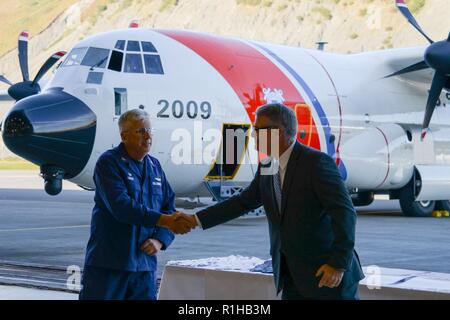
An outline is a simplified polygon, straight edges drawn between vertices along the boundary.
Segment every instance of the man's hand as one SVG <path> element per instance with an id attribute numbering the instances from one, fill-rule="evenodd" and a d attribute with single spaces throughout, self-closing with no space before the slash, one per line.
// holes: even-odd
<path id="1" fill-rule="evenodd" d="M 194 214 L 189 215 L 187 214 L 181 213 L 180 217 L 176 219 L 187 221 L 188 221 L 192 229 L 193 229 L 198 226 L 197 219 L 196 219 Z"/>
<path id="2" fill-rule="evenodd" d="M 344 270 L 336 269 L 327 264 L 323 264 L 318 270 L 316 274 L 316 277 L 322 276 L 319 284 L 319 288 L 326 286 L 330 288 L 334 288 L 338 286 L 340 284 L 344 274 Z"/>
<path id="3" fill-rule="evenodd" d="M 178 211 L 170 215 L 162 214 L 160 218 L 157 223 L 158 226 L 164 227 L 170 230 L 176 234 L 184 234 L 190 231 L 196 227 L 197 223 L 194 216 L 188 215 L 184 213 Z"/>
<path id="4" fill-rule="evenodd" d="M 146 253 L 146 254 L 151 256 L 156 254 L 160 251 L 162 247 L 162 243 L 158 240 L 150 238 L 151 239 L 147 239 L 142 245 L 140 249 Z"/>

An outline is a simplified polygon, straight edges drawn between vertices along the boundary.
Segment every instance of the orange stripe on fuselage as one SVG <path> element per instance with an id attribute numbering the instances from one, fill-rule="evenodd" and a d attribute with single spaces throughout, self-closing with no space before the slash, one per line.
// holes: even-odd
<path id="1" fill-rule="evenodd" d="M 238 96 L 248 115 L 251 122 L 255 121 L 255 112 L 258 107 L 269 102 L 264 99 L 263 89 L 282 90 L 285 105 L 294 110 L 298 118 L 299 131 L 305 129 L 307 135 L 302 139 L 298 136 L 300 142 L 320 150 L 320 142 L 315 122 L 310 109 L 299 92 L 282 70 L 269 59 L 251 46 L 240 40 L 227 38 L 220 38 L 215 36 L 184 31 L 163 30 L 159 32 L 181 43 L 195 52 L 217 70 L 230 85 Z"/>

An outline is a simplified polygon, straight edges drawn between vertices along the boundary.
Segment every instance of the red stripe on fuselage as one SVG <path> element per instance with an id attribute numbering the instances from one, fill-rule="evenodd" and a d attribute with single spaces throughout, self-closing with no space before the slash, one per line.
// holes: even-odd
<path id="1" fill-rule="evenodd" d="M 255 119 L 255 112 L 258 107 L 268 102 L 264 98 L 263 89 L 282 90 L 284 100 L 284 104 L 296 111 L 306 105 L 301 95 L 286 75 L 269 59 L 251 46 L 237 39 L 221 38 L 215 36 L 184 31 L 161 30 L 159 32 L 183 44 L 198 54 L 217 70 L 231 86 L 238 96 L 244 107 L 252 123 Z M 320 150 L 320 143 L 315 122 L 309 106 L 309 112 L 303 114 L 310 119 L 298 119 L 299 131 L 305 130 L 306 136 L 297 139 L 304 144 Z"/>

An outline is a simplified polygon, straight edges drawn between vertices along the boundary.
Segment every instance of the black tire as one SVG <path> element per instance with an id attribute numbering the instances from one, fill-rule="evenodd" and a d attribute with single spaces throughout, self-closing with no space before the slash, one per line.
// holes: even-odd
<path id="1" fill-rule="evenodd" d="M 369 191 L 364 191 L 366 192 L 360 192 L 356 194 L 352 194 L 351 197 L 352 201 L 354 206 L 367 206 L 371 204 L 374 200 L 374 193 Z"/>
<path id="2" fill-rule="evenodd" d="M 449 211 L 450 213 L 450 201 L 448 200 L 443 200 L 439 201 L 436 201 L 435 210 L 442 210 Z"/>
<path id="3" fill-rule="evenodd" d="M 405 216 L 414 217 L 430 217 L 435 207 L 435 201 L 414 201 L 414 194 L 412 188 L 412 183 L 409 183 L 399 191 L 399 199 L 401 208 Z"/>

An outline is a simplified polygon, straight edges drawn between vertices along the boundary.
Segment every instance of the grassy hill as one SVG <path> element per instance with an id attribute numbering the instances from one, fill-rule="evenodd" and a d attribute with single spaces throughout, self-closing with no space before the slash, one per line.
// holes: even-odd
<path id="1" fill-rule="evenodd" d="M 200 30 L 247 37 L 264 40 L 296 45 L 306 43 L 310 45 L 309 37 L 317 40 L 327 35 L 331 29 L 344 34 L 347 40 L 354 40 L 346 43 L 347 51 L 354 51 L 361 39 L 369 38 L 371 34 L 363 33 L 371 23 L 390 22 L 383 27 L 386 34 L 383 39 L 374 39 L 379 48 L 396 46 L 393 40 L 396 30 L 391 17 L 395 14 L 394 22 L 399 21 L 400 16 L 396 11 L 393 0 L 0 0 L 0 20 L 3 24 L 0 28 L 0 57 L 16 47 L 18 33 L 25 29 L 31 32 L 31 37 L 51 27 L 52 22 L 75 3 L 81 11 L 79 22 L 80 26 L 87 24 L 91 30 L 102 29 L 101 25 L 112 27 L 124 27 L 128 24 L 127 17 L 138 18 L 148 26 L 161 27 L 184 27 Z M 433 15 L 425 15 L 419 19 L 425 25 L 450 27 L 448 21 L 440 21 L 440 12 L 449 12 L 450 0 L 406 0 L 412 11 L 417 14 L 422 10 L 435 10 Z M 60 36 L 66 36 L 71 33 L 78 33 L 76 25 L 60 30 Z M 352 18 L 355 31 L 344 25 L 350 23 Z M 362 22 L 367 26 L 358 26 Z M 433 33 L 435 28 L 427 31 Z M 263 26 L 264 30 L 257 29 Z M 254 30 L 248 29 L 253 26 Z"/>
<path id="2" fill-rule="evenodd" d="M 348 53 L 427 44 L 424 38 L 409 25 L 395 7 L 395 0 L 0 0 L 0 74 L 5 74 L 12 82 L 20 80 L 20 71 L 18 67 L 16 47 L 18 33 L 25 29 L 30 31 L 30 76 L 33 76 L 42 63 L 53 53 L 60 50 L 69 50 L 80 40 L 90 35 L 119 28 L 126 28 L 131 20 L 138 19 L 142 27 L 153 28 L 172 28 L 187 29 L 255 40 L 311 48 L 315 48 L 317 41 L 328 41 L 326 51 Z M 435 40 L 446 39 L 450 30 L 450 21 L 447 16 L 450 11 L 450 0 L 406 0 L 424 30 Z M 0 90 L 8 87 L 0 82 Z"/>
<path id="3" fill-rule="evenodd" d="M 1 0 L 0 5 L 0 21 L 2 21 L 2 25 L 0 29 L 0 56 L 16 47 L 17 43 L 17 36 L 21 30 L 27 30 L 34 34 L 39 33 L 49 26 L 51 22 L 71 5 L 79 1 L 77 0 Z"/>

